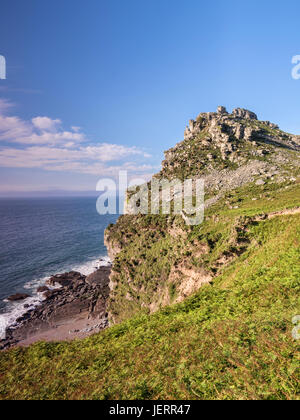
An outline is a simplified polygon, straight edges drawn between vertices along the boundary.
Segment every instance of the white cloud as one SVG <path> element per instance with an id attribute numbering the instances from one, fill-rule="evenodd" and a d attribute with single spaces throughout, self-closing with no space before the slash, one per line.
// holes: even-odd
<path id="1" fill-rule="evenodd" d="M 54 119 L 44 116 L 38 116 L 29 121 L 23 120 L 16 116 L 8 116 L 3 113 L 12 106 L 6 101 L 0 99 L 0 142 L 6 143 L 0 150 L 0 166 L 14 168 L 39 168 L 51 171 L 63 171 L 90 174 L 101 176 L 115 176 L 119 170 L 126 169 L 134 174 L 150 173 L 158 168 L 142 162 L 145 159 L 152 157 L 137 147 L 130 147 L 122 145 L 105 143 L 91 144 L 79 126 L 74 126 L 69 130 L 63 130 L 61 119 Z M 8 147 L 7 142 L 13 145 Z M 108 165 L 108 162 L 117 162 Z M 128 158 L 134 161 L 128 162 Z"/>
<path id="2" fill-rule="evenodd" d="M 0 113 L 4 113 L 8 110 L 14 106 L 10 101 L 6 100 L 7 99 L 0 98 Z"/>
<path id="3" fill-rule="evenodd" d="M 72 142 L 80 143 L 86 140 L 85 135 L 82 133 L 71 131 L 61 129 L 61 122 L 59 119 L 53 120 L 47 117 L 39 117 L 33 118 L 30 122 L 22 120 L 19 117 L 2 115 L 0 110 L 0 141 L 4 141 L 12 143 L 23 144 L 34 144 L 39 145 L 43 144 L 50 145 L 63 145 Z"/>
<path id="4" fill-rule="evenodd" d="M 34 126 L 42 131 L 51 131 L 49 132 L 57 131 L 58 127 L 62 124 L 61 120 L 57 119 L 54 120 L 50 118 L 46 117 L 36 117 L 32 119 L 32 122 Z"/>
<path id="5" fill-rule="evenodd" d="M 0 115 L 0 141 L 2 140 L 16 142 L 20 138 L 24 138 L 32 135 L 32 130 L 30 124 L 22 120 L 17 117 L 9 117 Z"/>
<path id="6" fill-rule="evenodd" d="M 77 126 L 72 126 L 71 129 L 75 132 L 79 132 L 81 129 L 81 127 Z"/>
<path id="7" fill-rule="evenodd" d="M 80 143 L 86 140 L 84 134 L 79 133 L 75 133 L 68 131 L 62 131 L 56 132 L 44 131 L 40 133 L 30 133 L 29 135 L 21 136 L 17 138 L 13 141 L 15 143 L 33 145 L 58 145 L 65 146 L 66 144 L 70 144 L 70 142 Z M 1 140 L 1 134 L 0 137 Z M 1 127 L 0 130 L 1 132 Z"/>
<path id="8" fill-rule="evenodd" d="M 122 162 L 119 164 L 106 166 L 107 159 L 98 159 L 98 154 L 92 154 L 84 148 L 77 150 L 71 150 L 62 148 L 40 147 L 29 147 L 25 149 L 5 148 L 0 151 L 0 166 L 4 167 L 23 168 L 39 168 L 51 171 L 60 171 L 73 172 L 105 176 L 115 176 L 121 170 L 127 170 L 133 173 L 141 173 L 153 171 L 158 168 L 148 164 L 141 164 L 139 165 L 134 162 Z M 117 145 L 112 145 L 113 149 Z"/>
<path id="9" fill-rule="evenodd" d="M 94 146 L 88 146 L 84 148 L 81 148 L 81 150 L 85 155 L 87 157 L 93 157 L 98 160 L 105 162 L 106 161 L 118 160 L 130 156 L 134 155 L 138 155 L 147 158 L 151 156 L 147 154 L 141 150 L 136 147 L 128 147 L 121 145 L 104 143 Z"/>
<path id="10" fill-rule="evenodd" d="M 133 148 L 129 148 L 125 154 L 125 146 L 111 145 L 105 144 L 105 153 L 99 153 L 101 146 L 96 149 L 89 147 L 82 147 L 78 149 L 71 149 L 37 146 L 20 149 L 6 147 L 0 150 L 0 166 L 4 167 L 25 168 L 41 168 L 53 171 L 67 171 L 98 175 L 105 174 L 115 175 L 117 171 L 126 169 L 131 172 L 141 173 L 142 172 L 148 172 L 157 168 L 147 164 L 137 164 L 134 162 L 121 162 L 121 164 L 110 166 L 105 166 L 108 161 L 116 160 L 116 150 L 121 146 L 124 157 L 134 153 Z M 110 156 L 110 148 L 107 146 L 111 146 L 112 153 Z"/>

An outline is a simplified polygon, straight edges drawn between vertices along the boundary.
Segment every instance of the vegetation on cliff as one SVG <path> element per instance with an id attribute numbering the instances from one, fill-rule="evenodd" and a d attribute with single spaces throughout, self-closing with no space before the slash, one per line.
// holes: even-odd
<path id="1" fill-rule="evenodd" d="M 76 399 L 295 399 L 299 394 L 299 342 L 292 337 L 293 317 L 300 314 L 299 300 L 300 256 L 300 194 L 298 138 L 284 134 L 273 124 L 260 122 L 250 113 L 238 110 L 230 116 L 222 110 L 208 118 L 209 123 L 191 124 L 192 130 L 186 131 L 185 146 L 206 130 L 215 133 L 213 121 L 233 120 L 233 130 L 242 130 L 237 125 L 263 125 L 270 129 L 261 146 L 250 135 L 240 134 L 242 145 L 230 152 L 211 133 L 211 156 L 205 155 L 207 166 L 213 158 L 213 167 L 207 176 L 209 197 L 218 197 L 206 208 L 204 224 L 188 227 L 181 217 L 173 215 L 123 216 L 107 230 L 106 239 L 109 247 L 115 250 L 111 284 L 112 290 L 108 306 L 112 327 L 84 340 L 60 343 L 39 343 L 25 349 L 19 348 L 0 353 L 0 398 Z M 186 149 L 182 144 L 166 154 L 168 163 L 163 165 L 170 178 L 177 176 L 176 162 L 180 161 L 179 149 L 186 154 Z M 185 169 L 184 176 L 203 173 L 194 170 L 198 155 L 194 149 L 191 166 L 192 172 Z M 236 152 L 250 150 L 253 158 Z M 214 160 L 213 149 L 220 150 L 219 158 Z M 222 138 L 231 143 L 231 134 Z M 219 177 L 214 171 L 226 171 Z M 269 153 L 258 152 L 261 147 Z"/>
<path id="2" fill-rule="evenodd" d="M 187 177 L 202 176 L 205 183 L 206 206 L 204 223 L 196 226 L 188 226 L 180 215 L 125 215 L 106 230 L 106 240 L 109 249 L 114 249 L 114 262 L 111 277 L 111 290 L 108 308 L 111 322 L 119 322 L 141 313 L 149 314 L 166 305 L 180 302 L 219 275 L 223 268 L 241 256 L 254 243 L 248 237 L 248 225 L 254 216 L 299 206 L 300 199 L 297 181 L 300 174 L 298 137 L 285 134 L 274 124 L 258 121 L 256 115 L 249 111 L 238 109 L 229 115 L 223 108 L 223 112 L 203 114 L 190 124 L 191 128 L 185 134 L 185 140 L 167 152 L 162 171 L 155 177 L 181 178 L 177 171 L 185 169 L 183 175 Z M 196 164 L 203 160 L 206 174 Z M 261 144 L 256 140 L 259 134 Z M 218 158 L 214 157 L 217 150 Z"/>

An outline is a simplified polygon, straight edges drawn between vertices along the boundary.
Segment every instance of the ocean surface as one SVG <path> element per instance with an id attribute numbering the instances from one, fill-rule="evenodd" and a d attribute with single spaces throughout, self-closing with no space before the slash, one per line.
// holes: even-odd
<path id="1" fill-rule="evenodd" d="M 104 243 L 104 231 L 108 224 L 113 223 L 117 220 L 118 215 L 110 215 L 100 216 L 96 210 L 96 198 L 87 197 L 73 198 L 63 198 L 0 199 L 0 338 L 4 338 L 6 327 L 15 323 L 16 319 L 29 309 L 24 308 L 24 303 L 33 307 L 39 304 L 43 298 L 36 290 L 38 286 L 43 285 L 49 276 L 58 273 L 75 270 L 87 275 L 94 271 L 99 259 L 108 260 L 107 253 Z M 16 303 L 10 303 L 5 299 L 14 293 L 28 293 L 31 297 L 25 301 Z"/>

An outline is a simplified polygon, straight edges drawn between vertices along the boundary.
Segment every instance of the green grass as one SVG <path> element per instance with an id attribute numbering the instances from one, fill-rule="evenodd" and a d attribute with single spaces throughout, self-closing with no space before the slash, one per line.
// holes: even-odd
<path id="1" fill-rule="evenodd" d="M 300 215 L 279 216 L 270 220 L 254 221 L 253 216 L 299 205 L 299 184 L 277 192 L 257 186 L 249 187 L 247 198 L 243 189 L 216 205 L 207 212 L 207 220 L 203 225 L 186 230 L 187 236 L 185 243 L 192 247 L 202 241 L 209 242 L 209 250 L 205 258 L 206 266 L 212 268 L 219 257 L 233 245 L 227 242 L 235 231 L 235 242 L 246 242 L 247 246 L 231 263 L 217 271 L 213 284 L 202 287 L 197 293 L 179 304 L 164 308 L 152 315 L 142 313 L 107 330 L 84 340 L 67 343 L 38 343 L 26 349 L 17 348 L 0 354 L 0 399 L 276 399 L 297 399 L 299 395 L 299 343 L 292 338 L 292 318 L 300 313 L 299 301 L 300 269 Z M 160 247 L 172 247 L 173 251 L 167 250 L 168 255 L 176 254 L 181 239 L 169 243 L 168 235 L 161 237 L 160 230 L 164 231 L 166 220 L 162 219 L 159 225 L 154 217 L 145 221 L 145 231 L 139 230 L 141 245 L 153 235 L 154 242 L 145 258 L 157 257 Z M 132 258 L 137 234 L 129 235 L 129 231 L 142 226 L 142 222 L 125 230 L 128 252 Z M 225 202 L 238 199 L 239 209 L 229 210 Z M 141 268 L 132 262 L 135 272 L 142 281 Z M 148 277 L 146 283 L 150 282 L 148 293 L 152 293 L 153 284 Z M 137 310 L 137 305 L 132 312 L 127 308 L 127 318 Z M 154 267 L 153 262 L 149 266 L 141 264 L 144 270 Z M 160 269 L 155 266 L 154 276 L 160 274 Z M 163 265 L 171 259 L 162 257 Z M 170 285 L 172 297 L 177 292 Z M 253 196 L 258 197 L 258 201 L 252 201 Z"/>
<path id="2" fill-rule="evenodd" d="M 255 240 L 249 237 L 247 230 L 252 218 L 260 214 L 275 212 L 287 208 L 297 207 L 299 203 L 299 184 L 284 185 L 268 184 L 261 186 L 252 184 L 228 193 L 225 197 L 205 212 L 205 222 L 199 226 L 189 227 L 183 223 L 181 217 L 167 216 L 122 216 L 114 227 L 109 228 L 109 239 L 122 248 L 114 263 L 114 273 L 112 277 L 115 285 L 109 305 L 110 318 L 115 322 L 121 322 L 138 314 L 149 314 L 151 303 L 158 307 L 162 296 L 169 295 L 169 303 L 173 302 L 175 294 L 177 296 L 176 286 L 169 277 L 173 266 L 181 264 L 195 269 L 203 267 L 214 276 L 220 272 L 219 262 L 223 257 L 237 259 Z M 207 250 L 201 254 L 198 249 L 203 245 Z M 126 299 L 127 294 L 131 296 L 130 300 Z M 238 205 L 238 209 L 230 208 Z M 178 231 L 178 235 L 171 234 Z"/>
<path id="3" fill-rule="evenodd" d="M 238 145 L 238 155 L 245 164 L 250 159 L 263 160 L 271 163 L 274 157 L 281 158 L 281 174 L 285 171 L 285 179 L 269 179 L 262 187 L 252 183 L 224 194 L 218 202 L 205 211 L 205 222 L 198 226 L 187 226 L 181 217 L 172 215 L 122 216 L 115 225 L 110 225 L 107 230 L 107 238 L 111 245 L 120 250 L 114 261 L 112 279 L 114 286 L 110 296 L 108 307 L 111 322 L 118 324 L 84 340 L 55 343 L 37 343 L 27 348 L 16 348 L 0 353 L 0 399 L 243 399 L 286 400 L 299 398 L 299 342 L 292 338 L 293 317 L 300 314 L 299 296 L 300 280 L 300 214 L 280 215 L 268 220 L 268 214 L 298 207 L 300 203 L 300 171 L 296 153 L 269 145 L 234 140 Z M 157 176 L 183 179 L 207 173 L 213 169 L 235 169 L 238 165 L 223 157 L 218 147 L 206 142 L 208 133 L 206 127 L 195 138 L 184 141 L 171 150 L 170 159 Z M 195 273 L 200 269 L 212 277 L 212 282 L 179 304 L 165 305 L 174 303 L 180 297 L 182 267 Z M 284 137 L 284 133 L 261 122 L 244 120 L 243 124 L 261 130 L 275 138 Z M 256 157 L 257 148 L 267 149 L 271 154 Z M 207 197 L 216 192 L 206 191 Z"/>

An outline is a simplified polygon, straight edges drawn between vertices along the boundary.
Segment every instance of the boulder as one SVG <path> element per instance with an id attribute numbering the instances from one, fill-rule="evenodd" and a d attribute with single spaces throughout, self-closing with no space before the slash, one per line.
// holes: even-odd
<path id="1" fill-rule="evenodd" d="M 218 114 L 223 114 L 221 115 L 228 114 L 226 107 L 222 106 L 218 106 L 217 111 Z"/>
<path id="2" fill-rule="evenodd" d="M 30 295 L 23 293 L 25 294 L 19 293 L 17 293 L 17 294 L 9 296 L 7 299 L 10 301 L 19 301 L 24 300 L 30 297 Z"/>
<path id="3" fill-rule="evenodd" d="M 265 181 L 264 181 L 261 179 L 260 179 L 256 181 L 256 185 L 259 186 L 265 185 Z"/>
<path id="4" fill-rule="evenodd" d="M 247 142 L 248 141 L 252 140 L 255 136 L 255 130 L 251 127 L 246 127 L 244 130 L 244 138 Z"/>
<path id="5" fill-rule="evenodd" d="M 111 267 L 110 266 L 106 267 L 107 266 L 102 266 L 101 268 L 88 276 L 87 275 L 86 281 L 90 286 L 95 285 L 99 286 L 104 284 L 106 283 L 111 271 Z"/>
<path id="6" fill-rule="evenodd" d="M 51 286 L 55 286 L 57 284 L 61 285 L 63 287 L 69 287 L 74 284 L 77 284 L 81 282 L 84 282 L 85 278 L 85 276 L 78 272 L 72 271 L 68 273 L 59 274 L 51 277 L 47 282 L 47 284 Z"/>
<path id="7" fill-rule="evenodd" d="M 244 119 L 249 119 L 256 120 L 258 119 L 256 114 L 255 113 L 245 109 L 241 108 L 235 108 L 232 113 L 234 117 Z"/>

